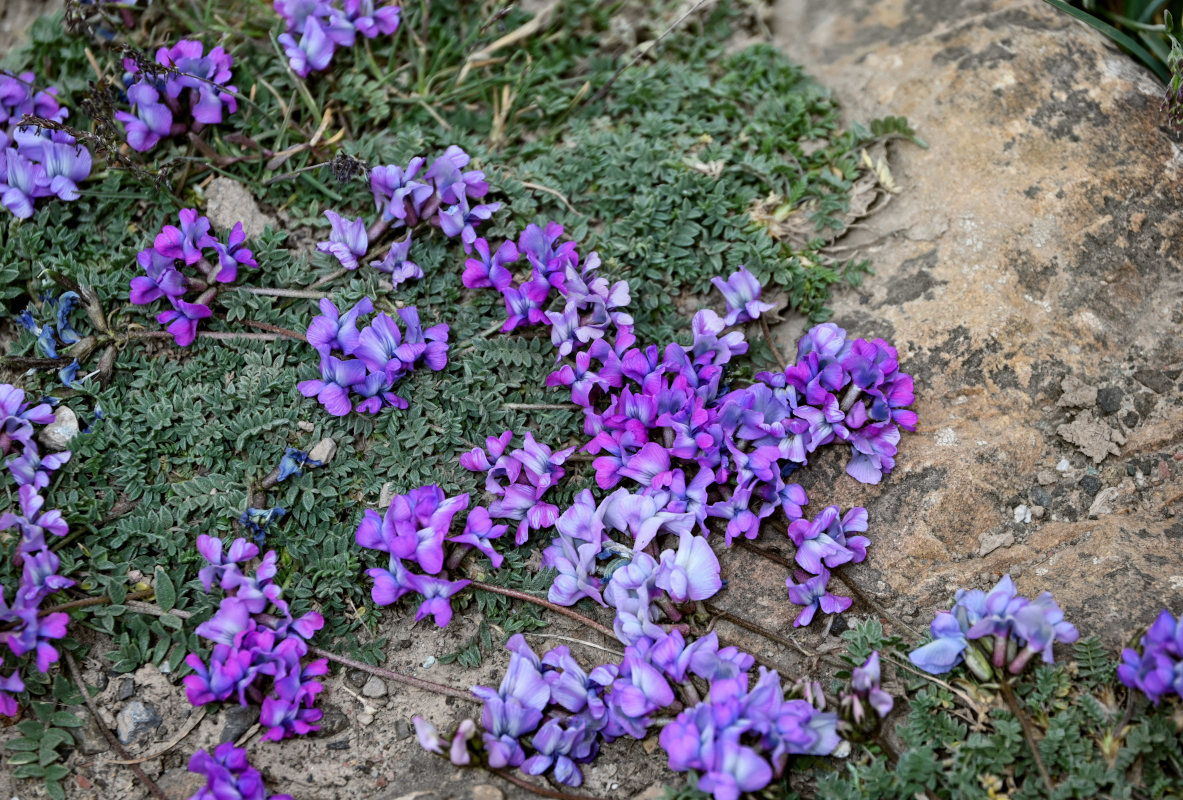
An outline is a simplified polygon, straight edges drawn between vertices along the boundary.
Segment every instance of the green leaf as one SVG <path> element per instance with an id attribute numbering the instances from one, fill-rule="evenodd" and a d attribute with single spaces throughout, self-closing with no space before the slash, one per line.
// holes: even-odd
<path id="1" fill-rule="evenodd" d="M 165 612 L 170 611 L 176 606 L 176 590 L 172 580 L 162 567 L 157 566 L 154 573 L 154 583 L 156 602 Z"/>
<path id="2" fill-rule="evenodd" d="M 63 786 L 58 779 L 51 780 L 47 779 L 45 783 L 45 788 L 48 795 L 54 800 L 65 800 L 66 795 Z M 47 778 L 49 771 L 47 769 Z M 61 769 L 65 769 L 63 766 Z"/>
<path id="3" fill-rule="evenodd" d="M 38 753 L 35 751 L 25 751 L 19 752 L 10 757 L 9 762 L 10 766 L 16 766 L 38 762 Z"/>
<path id="4" fill-rule="evenodd" d="M 26 764 L 16 769 L 12 774 L 14 778 L 40 778 L 45 776 L 45 768 L 37 764 Z"/>
<path id="5" fill-rule="evenodd" d="M 51 720 L 52 724 L 59 727 L 72 728 L 82 727 L 85 723 L 78 716 L 66 711 L 57 711 L 52 715 Z"/>

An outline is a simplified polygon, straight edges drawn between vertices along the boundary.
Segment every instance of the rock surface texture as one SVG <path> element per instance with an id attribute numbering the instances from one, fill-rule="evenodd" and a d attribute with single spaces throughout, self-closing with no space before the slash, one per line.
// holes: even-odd
<path id="1" fill-rule="evenodd" d="M 891 169 L 905 192 L 844 244 L 865 242 L 876 276 L 834 298 L 835 321 L 856 337 L 884 336 L 899 347 L 902 367 L 915 375 L 920 430 L 902 441 L 897 469 L 879 486 L 860 486 L 842 473 L 846 456 L 828 455 L 807 471 L 813 514 L 827 503 L 868 506 L 871 523 L 869 560 L 851 571 L 862 585 L 922 627 L 959 586 L 986 588 L 1008 571 L 1027 595 L 1050 589 L 1086 636 L 1096 632 L 1114 646 L 1163 607 L 1183 609 L 1183 456 L 1181 220 L 1183 216 L 1183 152 L 1160 112 L 1162 90 L 1151 76 L 1089 29 L 1036 0 L 971 0 L 954 4 L 927 0 L 778 0 L 773 35 L 790 56 L 836 93 L 851 121 L 904 114 L 931 148 L 892 144 Z"/>

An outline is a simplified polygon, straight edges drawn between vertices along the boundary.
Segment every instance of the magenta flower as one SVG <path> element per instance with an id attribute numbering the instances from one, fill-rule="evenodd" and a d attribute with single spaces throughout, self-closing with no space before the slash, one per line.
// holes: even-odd
<path id="1" fill-rule="evenodd" d="M 517 261 L 520 255 L 513 241 L 507 240 L 498 247 L 495 253 L 491 254 L 488 242 L 482 237 L 473 242 L 474 257 L 466 260 L 462 280 L 463 285 L 469 288 L 495 288 L 502 292 L 512 281 L 512 275 L 505 265 Z"/>
<path id="2" fill-rule="evenodd" d="M 236 281 L 238 266 L 244 266 L 254 268 L 258 267 L 251 250 L 245 246 L 246 235 L 242 223 L 238 222 L 231 231 L 225 244 L 215 241 L 212 246 L 217 253 L 220 269 L 215 276 L 216 281 L 224 283 Z"/>
<path id="3" fill-rule="evenodd" d="M 0 715 L 11 717 L 16 716 L 19 707 L 13 695 L 24 691 L 25 687 L 18 672 L 14 671 L 8 676 L 0 676 Z M 3 658 L 0 658 L 0 666 L 3 666 Z"/>
<path id="4" fill-rule="evenodd" d="M 432 615 L 435 625 L 442 628 L 447 626 L 452 618 L 453 612 L 449 599 L 469 585 L 471 581 L 467 580 L 451 581 L 444 579 L 427 576 L 411 575 L 410 580 L 415 590 L 424 598 L 416 613 L 416 622 Z"/>
<path id="5" fill-rule="evenodd" d="M 551 287 L 539 270 L 534 269 L 532 280 L 519 287 L 510 285 L 501 290 L 508 314 L 507 320 L 500 330 L 504 333 L 511 332 L 522 324 L 538 325 L 547 319 L 542 308 L 548 298 Z"/>
<path id="6" fill-rule="evenodd" d="M 321 359 L 321 379 L 301 381 L 296 387 L 304 397 L 315 397 L 332 416 L 344 416 L 352 410 L 352 405 L 349 399 L 349 391 L 352 386 L 366 380 L 366 365 L 355 359 L 343 360 L 327 355 Z"/>
<path id="7" fill-rule="evenodd" d="M 162 255 L 154 247 L 137 252 L 137 262 L 146 271 L 146 276 L 137 276 L 130 281 L 131 289 L 129 299 L 133 304 L 144 305 L 163 297 L 180 298 L 187 292 L 189 287 L 187 278 L 175 268 L 175 259 Z"/>
<path id="8" fill-rule="evenodd" d="M 124 125 L 129 146 L 140 153 L 152 150 L 161 139 L 173 135 L 174 121 L 173 111 L 166 103 L 162 102 L 160 92 L 152 85 L 139 81 L 128 88 L 127 96 L 134 113 L 116 111 L 115 118 Z"/>
<path id="9" fill-rule="evenodd" d="M 449 237 L 460 236 L 466 253 L 470 253 L 477 236 L 474 228 L 482 222 L 487 221 L 503 205 L 499 202 L 470 207 L 466 196 L 460 196 L 454 205 L 441 209 L 438 216 L 438 223 L 443 233 Z"/>
<path id="10" fill-rule="evenodd" d="M 446 541 L 461 544 L 466 544 L 477 549 L 489 558 L 494 568 L 499 568 L 503 562 L 504 557 L 493 548 L 491 540 L 501 537 L 507 530 L 507 525 L 494 525 L 487 509 L 478 506 L 468 514 L 464 531 L 459 535 L 450 538 Z"/>

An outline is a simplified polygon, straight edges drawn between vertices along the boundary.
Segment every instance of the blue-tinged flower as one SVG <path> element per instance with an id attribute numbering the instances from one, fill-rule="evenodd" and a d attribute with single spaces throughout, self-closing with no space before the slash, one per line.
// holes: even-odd
<path id="1" fill-rule="evenodd" d="M 830 614 L 841 613 L 850 607 L 852 600 L 848 597 L 838 597 L 829 593 L 827 588 L 831 573 L 823 568 L 817 576 L 798 574 L 798 580 L 802 580 L 802 584 L 795 584 L 792 577 L 785 580 L 792 603 L 805 607 L 794 622 L 795 627 L 808 626 L 819 608 L 825 613 Z"/>
<path id="2" fill-rule="evenodd" d="M 528 541 L 530 530 L 547 528 L 554 524 L 559 515 L 557 506 L 540 501 L 547 488 L 539 488 L 529 484 L 514 484 L 507 487 L 503 495 L 489 505 L 491 517 L 514 520 L 519 522 L 515 535 L 515 544 L 519 546 Z"/>
<path id="3" fill-rule="evenodd" d="M 359 265 L 358 259 L 366 254 L 369 244 L 367 231 L 363 218 L 359 217 L 352 221 L 347 220 L 331 210 L 325 210 L 325 216 L 329 219 L 331 226 L 330 239 L 317 244 L 318 250 L 332 254 L 346 269 L 355 270 Z"/>
<path id="4" fill-rule="evenodd" d="M 188 767 L 189 771 L 205 776 L 207 783 L 189 800 L 292 800 L 291 795 L 281 794 L 267 795 L 261 774 L 248 763 L 245 749 L 237 748 L 231 740 L 218 746 L 212 756 L 204 749 L 199 750 L 191 757 Z"/>
<path id="5" fill-rule="evenodd" d="M 27 484 L 19 488 L 18 493 L 21 515 L 10 512 L 0 515 L 0 531 L 16 526 L 21 536 L 19 550 L 24 553 L 33 553 L 46 548 L 46 533 L 63 537 L 69 530 L 60 510 L 52 509 L 43 514 L 39 512 L 44 504 L 44 499 L 33 485 Z"/>
<path id="6" fill-rule="evenodd" d="M 844 707 L 849 709 L 854 724 L 860 724 L 865 716 L 864 704 L 869 705 L 880 719 L 885 718 L 893 708 L 893 697 L 880 688 L 880 659 L 878 651 L 874 651 L 863 665 L 854 669 L 851 678 L 851 692 L 843 698 L 842 703 Z"/>
<path id="7" fill-rule="evenodd" d="M 412 243 L 411 237 L 409 234 L 403 241 L 392 244 L 384 259 L 371 261 L 370 265 L 379 271 L 391 276 L 392 287 L 396 288 L 407 280 L 420 279 L 424 276 L 423 269 L 409 259 L 409 253 Z"/>
<path id="8" fill-rule="evenodd" d="M 582 773 L 572 757 L 586 733 L 584 721 L 577 717 L 565 720 L 551 716 L 533 736 L 532 743 L 536 753 L 525 761 L 520 768 L 529 775 L 540 775 L 553 769 L 554 779 L 561 784 L 573 787 L 581 786 L 583 779 Z"/>
<path id="9" fill-rule="evenodd" d="M 1139 645 L 1140 650 L 1125 648 L 1122 653 L 1122 663 L 1117 670 L 1118 679 L 1127 687 L 1140 689 L 1156 706 L 1164 694 L 1174 693 L 1183 696 L 1183 627 L 1167 609 L 1163 609 L 1155 621 L 1141 638 Z"/>
<path id="10" fill-rule="evenodd" d="M 322 358 L 320 379 L 302 381 L 296 386 L 304 397 L 315 397 L 332 416 L 345 416 L 353 409 L 349 398 L 349 391 L 352 386 L 365 380 L 367 373 L 365 364 L 356 359 L 343 360 L 327 355 Z"/>
<path id="11" fill-rule="evenodd" d="M 614 631 L 618 639 L 625 644 L 633 644 L 644 638 L 657 639 L 666 633 L 656 623 L 658 612 L 654 602 L 659 591 L 656 584 L 657 561 L 646 553 L 638 551 L 630 563 L 617 569 L 612 575 L 604 592 L 604 598 L 616 611 Z"/>
<path id="12" fill-rule="evenodd" d="M 303 467 L 314 468 L 321 466 L 322 461 L 310 459 L 308 453 L 295 448 L 288 447 L 280 461 L 277 481 L 282 482 L 291 476 L 300 477 L 303 473 Z"/>
<path id="13" fill-rule="evenodd" d="M 758 513 L 750 509 L 752 489 L 751 484 L 737 486 L 733 491 L 730 498 L 708 506 L 708 515 L 729 520 L 725 532 L 726 546 L 730 547 L 733 539 L 741 535 L 749 539 L 755 539 L 759 532 L 760 520 L 763 509 Z"/>
<path id="14" fill-rule="evenodd" d="M 373 303 L 368 297 L 364 297 L 344 314 L 340 314 L 334 303 L 328 298 L 323 298 L 318 302 L 322 314 L 313 318 L 307 330 L 307 339 L 323 357 L 336 349 L 350 356 L 357 347 L 359 339 L 357 320 L 360 315 L 373 313 Z"/>
<path id="15" fill-rule="evenodd" d="M 184 260 L 186 264 L 194 264 L 201 260 L 203 249 L 215 245 L 217 241 L 209 234 L 210 222 L 207 217 L 198 215 L 195 209 L 182 209 L 179 213 L 180 226 L 166 225 L 156 237 L 154 243 L 154 248 L 160 255 L 168 258 Z"/>
<path id="16" fill-rule="evenodd" d="M 58 371 L 58 378 L 66 388 L 73 388 L 73 385 L 77 379 L 77 374 L 80 368 L 80 362 L 76 358 L 70 364 Z"/>
<path id="17" fill-rule="evenodd" d="M 831 536 L 830 530 L 836 528 L 839 533 L 842 529 L 838 506 L 828 506 L 812 521 L 800 519 L 791 523 L 788 530 L 789 537 L 797 548 L 795 559 L 798 564 L 812 574 L 820 574 L 824 568 L 834 568 L 853 561 L 856 555 L 854 551 L 839 543 Z M 865 558 L 865 538 L 862 551 Z"/>
<path id="18" fill-rule="evenodd" d="M 1074 643 L 1080 636 L 1075 626 L 1063 620 L 1063 613 L 1050 593 L 1044 592 L 1015 614 L 1013 630 L 1014 636 L 1023 643 L 1023 647 L 1007 668 L 1013 674 L 1019 674 L 1033 655 L 1039 654 L 1045 663 L 1054 663 L 1053 648 L 1054 642 Z"/>
<path id="19" fill-rule="evenodd" d="M 133 278 L 130 282 L 131 291 L 129 299 L 133 304 L 144 305 L 162 297 L 181 298 L 188 290 L 189 285 L 187 278 L 175 268 L 175 259 L 159 254 L 154 248 L 148 248 L 137 253 L 137 262 L 147 274 Z"/>
<path id="20" fill-rule="evenodd" d="M 10 147 L 5 149 L 6 181 L 0 183 L 0 201 L 16 218 L 27 219 L 33 215 L 33 202 L 35 197 L 40 196 L 48 183 L 43 166 L 27 158 L 14 148 Z"/>
<path id="21" fill-rule="evenodd" d="M 894 468 L 894 458 L 900 438 L 899 428 L 893 423 L 867 424 L 859 429 L 850 431 L 848 435 L 852 446 L 852 457 L 846 468 L 847 473 L 861 482 L 871 484 L 879 483 L 883 475 Z M 861 404 L 856 404 L 852 410 L 864 408 Z"/>
<path id="22" fill-rule="evenodd" d="M 595 574 L 595 565 L 601 546 L 599 542 L 586 542 L 560 535 L 552 540 L 552 544 L 543 551 L 542 565 L 547 568 L 554 568 L 558 572 L 548 593 L 548 600 L 564 606 L 572 606 L 580 599 L 587 597 L 602 605 L 606 605 L 601 593 L 601 581 Z"/>
<path id="23" fill-rule="evenodd" d="M 374 167 L 370 174 L 371 191 L 377 208 L 382 214 L 382 218 L 388 222 L 392 221 L 412 227 L 416 225 L 422 217 L 431 214 L 427 206 L 435 194 L 432 186 L 414 179 L 425 163 L 425 159 L 418 157 L 411 159 L 405 169 L 396 165 L 386 165 Z M 434 207 L 438 202 L 438 198 L 429 205 Z"/>
<path id="24" fill-rule="evenodd" d="M 56 554 L 48 550 L 42 550 L 34 552 L 23 551 L 22 574 L 16 594 L 15 603 L 29 607 L 38 607 L 43 599 L 61 590 L 74 585 L 74 581 L 57 574 L 61 562 Z"/>
<path id="25" fill-rule="evenodd" d="M 516 696 L 505 700 L 497 695 L 485 700 L 481 721 L 483 732 L 482 736 L 489 765 L 496 769 L 512 766 L 520 766 L 525 759 L 525 753 L 521 745 L 520 738 L 535 731 L 542 720 L 542 713 L 535 708 L 525 705 Z"/>
<path id="26" fill-rule="evenodd" d="M 57 359 L 58 355 L 56 351 L 55 331 L 52 325 L 46 324 L 39 329 L 38 335 L 35 345 L 35 350 L 46 358 Z"/>
<path id="27" fill-rule="evenodd" d="M 253 536 L 256 542 L 261 546 L 266 536 L 269 526 L 287 513 L 283 507 L 275 507 L 270 509 L 249 508 L 240 516 L 239 521 Z"/>
<path id="28" fill-rule="evenodd" d="M 92 156 L 87 148 L 74 142 L 71 136 L 68 141 L 57 142 L 53 141 L 46 143 L 42 148 L 43 155 L 42 159 L 49 192 L 62 200 L 69 201 L 77 199 L 79 195 L 77 184 L 89 176 L 92 165 Z"/>
<path id="29" fill-rule="evenodd" d="M 446 627 L 452 618 L 453 612 L 449 599 L 470 584 L 470 580 L 451 581 L 426 575 L 411 575 L 410 580 L 415 590 L 424 598 L 418 609 L 415 618 L 417 622 L 431 615 L 438 627 Z"/>
<path id="30" fill-rule="evenodd" d="M 724 281 L 721 277 L 712 278 L 711 283 L 723 294 L 727 307 L 727 313 L 724 319 L 727 326 L 753 321 L 758 318 L 761 314 L 774 308 L 773 304 L 760 301 L 761 285 L 745 267 L 741 267 Z"/>
<path id="31" fill-rule="evenodd" d="M 444 234 L 449 237 L 460 236 L 466 253 L 470 253 L 477 236 L 474 228 L 488 219 L 503 206 L 498 202 L 470 207 L 466 196 L 460 196 L 455 204 L 441 209 L 437 217 L 439 226 Z"/>
<path id="32" fill-rule="evenodd" d="M 660 563 L 655 582 L 657 586 L 665 590 L 675 602 L 681 603 L 690 600 L 706 600 L 721 590 L 723 584 L 718 560 L 706 538 L 683 531 L 680 536 L 677 553 L 668 549 L 661 552 Z"/>
<path id="33" fill-rule="evenodd" d="M 234 540 L 223 557 L 223 541 L 219 538 L 212 537 L 206 534 L 199 534 L 195 548 L 209 564 L 198 572 L 198 577 L 208 594 L 216 583 L 226 589 L 224 578 L 230 571 L 239 572 L 237 564 L 249 561 L 257 556 L 259 552 L 258 546 L 241 537 Z"/>
<path id="34" fill-rule="evenodd" d="M 34 442 L 30 440 L 26 443 L 23 455 L 7 460 L 6 465 L 19 487 L 30 486 L 37 490 L 45 488 L 49 482 L 49 476 L 55 471 L 70 460 L 71 452 L 67 451 L 48 455 L 42 458 Z"/>
<path id="35" fill-rule="evenodd" d="M 410 370 L 414 359 L 423 351 L 414 348 L 409 352 L 400 349 L 403 344 L 403 335 L 394 319 L 384 312 L 379 312 L 370 324 L 360 331 L 357 344 L 353 352 L 369 371 L 387 375 L 392 380 L 398 380 Z M 408 357 L 405 361 L 399 353 Z"/>
<path id="36" fill-rule="evenodd" d="M 67 291 L 58 298 L 55 304 L 58 336 L 62 344 L 69 345 L 77 342 L 82 338 L 71 325 L 68 318 L 69 314 L 77 304 L 80 298 L 76 292 Z"/>
<path id="37" fill-rule="evenodd" d="M 251 250 L 245 246 L 246 237 L 242 222 L 237 222 L 228 235 L 226 244 L 215 241 L 212 246 L 217 253 L 220 269 L 215 275 L 215 281 L 226 283 L 236 281 L 238 266 L 246 266 L 252 268 L 259 267 Z"/>
<path id="38" fill-rule="evenodd" d="M 724 731 L 709 750 L 710 757 L 704 759 L 705 773 L 698 781 L 699 790 L 711 793 L 716 800 L 736 800 L 741 793 L 763 789 L 771 782 L 773 775 L 771 766 L 750 747 L 740 744 L 740 730 L 731 729 Z"/>
<path id="39" fill-rule="evenodd" d="M 283 33 L 278 38 L 278 42 L 284 47 L 284 51 L 289 60 L 289 65 L 293 72 L 302 78 L 306 78 L 310 72 L 324 70 L 331 61 L 335 46 L 317 17 L 309 15 L 305 21 L 302 33 L 298 42 L 290 33 Z"/>
<path id="40" fill-rule="evenodd" d="M 400 20 L 400 7 L 393 5 L 386 5 L 375 9 L 375 0 L 345 0 L 345 12 L 349 20 L 363 36 L 373 39 L 380 34 L 388 35 L 392 34 L 397 30 Z"/>

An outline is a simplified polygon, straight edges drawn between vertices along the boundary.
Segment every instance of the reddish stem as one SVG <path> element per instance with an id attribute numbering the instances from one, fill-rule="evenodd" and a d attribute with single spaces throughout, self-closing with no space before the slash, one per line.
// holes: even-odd
<path id="1" fill-rule="evenodd" d="M 303 334 L 278 326 L 254 320 L 243 320 L 244 324 L 294 339 L 306 343 L 307 339 Z"/>
<path id="2" fill-rule="evenodd" d="M 486 591 L 529 602 L 573 619 L 593 629 L 614 640 L 616 638 L 613 631 L 601 624 L 570 609 L 524 592 L 506 588 L 478 581 L 470 581 L 470 588 Z"/>
<path id="3" fill-rule="evenodd" d="M 313 654 L 344 665 L 365 671 L 383 678 L 427 691 L 454 697 L 468 702 L 479 703 L 480 701 L 469 693 L 455 688 L 398 672 L 371 665 L 310 645 L 308 650 Z"/>

